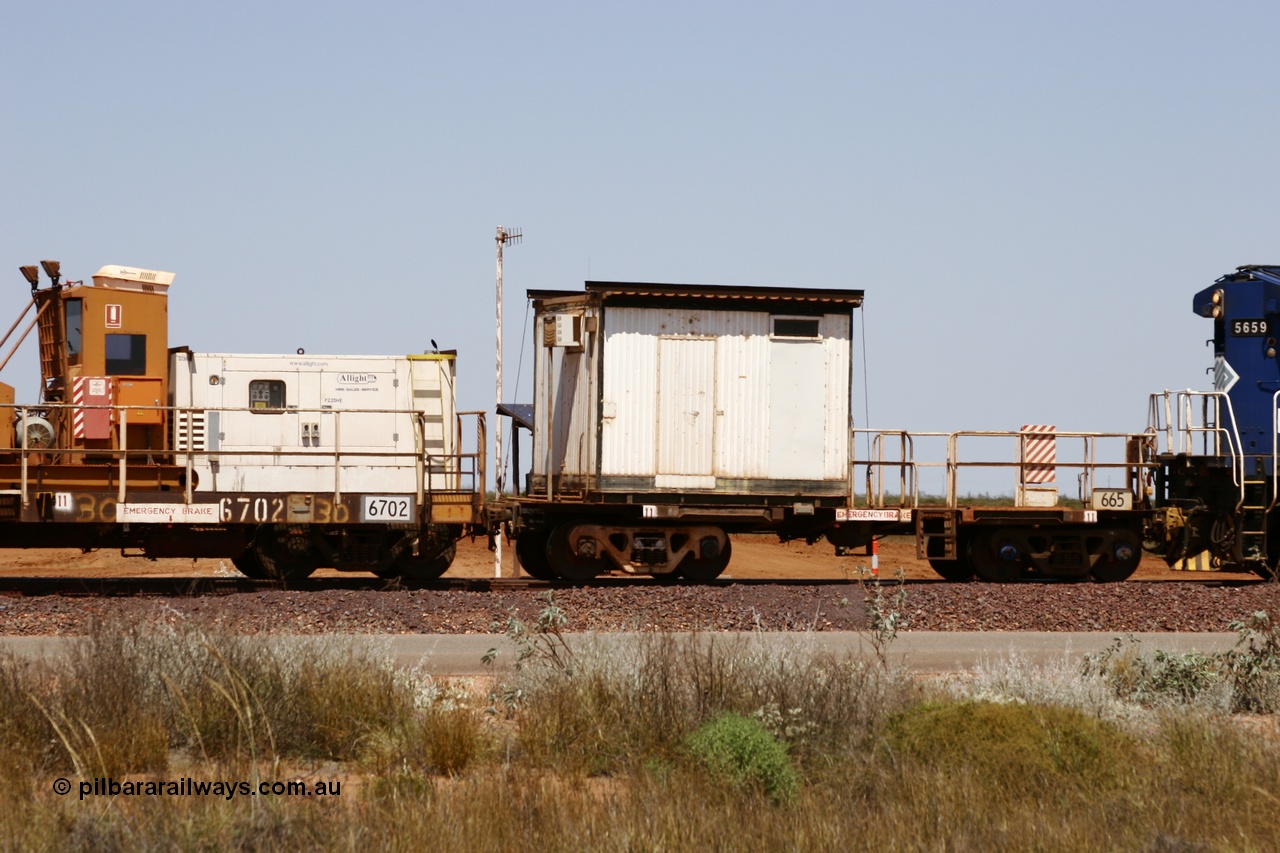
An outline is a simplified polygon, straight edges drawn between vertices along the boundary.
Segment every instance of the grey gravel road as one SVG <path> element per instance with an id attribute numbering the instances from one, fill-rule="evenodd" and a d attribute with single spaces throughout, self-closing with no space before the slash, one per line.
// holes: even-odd
<path id="1" fill-rule="evenodd" d="M 922 632 L 901 633 L 888 649 L 890 659 L 920 673 L 960 671 L 1015 655 L 1036 665 L 1078 659 L 1082 654 L 1104 650 L 1120 633 L 1096 632 Z M 387 655 L 401 666 L 423 665 L 427 671 L 441 675 L 481 675 L 510 666 L 516 653 L 505 637 L 498 635 L 452 635 L 432 634 L 366 635 L 341 635 Z M 791 632 L 726 633 L 714 635 L 715 642 L 786 644 L 793 647 L 872 657 L 874 652 L 863 633 L 834 631 L 809 633 Z M 1178 653 L 1195 649 L 1206 652 L 1230 648 L 1238 638 L 1233 633 L 1143 633 L 1131 635 L 1148 650 L 1160 649 Z M 0 649 L 28 658 L 59 654 L 74 638 L 47 636 L 21 637 L 0 637 Z M 584 634 L 566 634 L 571 645 L 600 644 L 604 646 L 635 644 L 640 636 L 628 633 Z M 265 643 L 294 644 L 333 640 L 326 638 L 273 635 L 262 638 Z M 494 667 L 483 666 L 481 659 L 491 647 L 500 650 Z M 704 641 L 713 635 L 698 635 Z"/>

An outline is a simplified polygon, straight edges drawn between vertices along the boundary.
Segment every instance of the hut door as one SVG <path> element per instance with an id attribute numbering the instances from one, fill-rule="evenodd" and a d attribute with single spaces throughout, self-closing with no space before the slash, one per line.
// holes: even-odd
<path id="1" fill-rule="evenodd" d="M 819 480 L 823 478 L 824 468 L 826 417 L 826 354 L 822 342 L 774 340 L 770 342 L 769 477 L 778 480 Z"/>
<path id="2" fill-rule="evenodd" d="M 716 342 L 714 338 L 660 338 L 658 355 L 657 448 L 656 487 L 714 489 L 713 452 Z"/>

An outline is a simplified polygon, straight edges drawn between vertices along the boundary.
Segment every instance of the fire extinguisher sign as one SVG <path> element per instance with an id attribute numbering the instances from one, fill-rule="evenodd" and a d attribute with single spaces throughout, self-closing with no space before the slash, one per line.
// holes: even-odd
<path id="1" fill-rule="evenodd" d="M 105 307 L 105 328 L 121 328 L 122 324 L 122 305 L 118 304 L 107 304 Z"/>

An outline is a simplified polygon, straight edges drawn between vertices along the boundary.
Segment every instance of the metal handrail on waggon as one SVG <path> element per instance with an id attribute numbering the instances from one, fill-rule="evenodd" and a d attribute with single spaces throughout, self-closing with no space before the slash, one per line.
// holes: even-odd
<path id="1" fill-rule="evenodd" d="M 959 496 L 959 474 L 962 469 L 1014 469 L 1017 473 L 1016 484 L 1027 486 L 1027 469 L 1032 463 L 1027 462 L 1024 445 L 1031 433 L 1023 431 L 986 431 L 918 432 L 903 430 L 858 429 L 852 432 L 869 436 L 868 459 L 859 459 L 851 452 L 850 469 L 852 473 L 859 466 L 866 466 L 866 499 L 869 507 L 885 507 L 886 474 L 897 473 L 900 506 L 920 507 L 920 474 L 925 469 L 940 469 L 945 472 L 944 505 L 948 508 L 957 508 Z M 1133 445 L 1150 446 L 1153 441 L 1148 433 L 1094 432 L 1055 432 L 1050 434 L 1055 442 L 1054 469 L 1081 470 L 1077 479 L 1078 499 L 1085 502 L 1092 496 L 1099 471 L 1112 470 L 1132 471 L 1155 466 L 1144 461 L 1144 453 L 1131 459 L 1127 449 Z M 1002 439 L 1017 442 L 1013 459 L 967 459 L 962 454 L 962 439 Z M 915 455 L 920 439 L 946 439 L 946 455 L 944 460 L 921 460 Z M 1120 462 L 1099 460 L 1099 444 L 1105 440 L 1122 441 L 1125 452 Z M 1081 440 L 1081 455 L 1063 458 L 1056 447 L 1073 439 Z M 851 448 L 856 447 L 856 440 L 850 443 Z M 889 451 L 897 448 L 896 456 Z"/>
<path id="2" fill-rule="evenodd" d="M 30 456 L 37 454 L 82 459 L 87 456 L 108 458 L 118 465 L 117 500 L 124 503 L 128 489 L 128 460 L 167 454 L 185 468 L 184 500 L 188 505 L 193 501 L 195 459 L 229 455 L 248 458 L 263 457 L 298 459 L 332 458 L 333 483 L 332 494 L 335 503 L 342 499 L 342 468 L 353 464 L 352 460 L 415 460 L 415 492 L 420 507 L 428 494 L 466 494 L 479 490 L 484 478 L 484 412 L 456 412 L 458 444 L 453 454 L 427 454 L 425 446 L 425 412 L 420 410 L 385 409 L 342 410 L 319 408 L 270 409 L 271 415 L 333 415 L 333 448 L 316 447 L 258 449 L 196 448 L 194 438 L 197 417 L 204 423 L 210 412 L 264 413 L 249 407 L 200 407 L 96 405 L 69 403 L 51 403 L 38 405 L 0 404 L 0 409 L 14 409 L 17 423 L 27 423 L 30 415 L 62 410 L 111 412 L 111 447 L 96 448 L 56 446 L 29 447 L 27 430 L 22 428 L 17 452 L 20 459 L 20 500 L 24 507 L 30 504 Z M 413 419 L 414 441 L 413 451 L 343 449 L 341 424 L 344 414 L 350 418 L 367 415 L 406 415 Z M 173 447 L 167 450 L 128 448 L 128 411 L 170 412 L 170 428 L 185 427 L 185 441 L 179 441 L 176 433 Z M 479 439 L 476 452 L 462 453 L 462 418 L 476 416 Z M 453 488 L 436 489 L 432 482 L 433 475 L 453 479 Z"/>

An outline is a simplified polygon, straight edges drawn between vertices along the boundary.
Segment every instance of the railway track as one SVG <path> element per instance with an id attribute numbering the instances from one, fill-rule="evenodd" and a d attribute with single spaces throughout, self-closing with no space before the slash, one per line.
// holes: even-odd
<path id="1" fill-rule="evenodd" d="M 778 587 L 914 587 L 961 586 L 942 579 L 741 579 L 723 578 L 700 584 L 656 580 L 651 577 L 625 577 L 599 578 L 588 583 L 537 580 L 530 578 L 447 578 L 421 582 L 404 582 L 371 577 L 317 578 L 286 582 L 235 577 L 124 577 L 96 578 L 0 577 L 0 595 L 31 597 L 50 596 L 77 597 L 203 597 L 274 591 L 307 592 L 421 590 L 447 592 L 512 592 L 577 589 L 681 588 Z M 1124 583 L 1139 586 L 1170 585 L 1207 588 L 1248 587 L 1266 583 L 1259 578 L 1227 578 L 1197 576 L 1176 580 L 1131 580 Z M 1067 586 L 1090 585 L 1090 581 L 1067 582 L 1059 581 L 1025 581 L 1018 586 L 1049 585 Z M 975 589 L 997 586 L 974 582 L 966 585 Z"/>
<path id="2" fill-rule="evenodd" d="M 864 587 L 857 580 L 731 579 L 708 584 L 658 583 L 646 578 L 604 578 L 588 586 L 521 579 L 453 578 L 407 587 L 370 577 L 321 577 L 290 585 L 232 577 L 0 578 L 0 635 L 85 635 L 110 619 L 140 625 L 152 621 L 206 625 L 212 630 L 249 634 L 502 634 L 515 618 L 532 625 L 547 607 L 552 593 L 569 631 L 825 632 L 869 630 L 875 613 L 897 612 L 901 629 L 915 631 L 1025 631 L 1058 632 L 1228 631 L 1231 624 L 1261 610 L 1280 614 L 1280 584 L 1237 578 L 1199 578 L 1180 580 L 1077 583 L 957 584 L 940 580 L 870 581 Z M 990 638 L 994 648 L 1003 642 L 997 633 Z"/>

